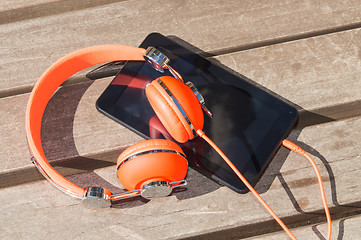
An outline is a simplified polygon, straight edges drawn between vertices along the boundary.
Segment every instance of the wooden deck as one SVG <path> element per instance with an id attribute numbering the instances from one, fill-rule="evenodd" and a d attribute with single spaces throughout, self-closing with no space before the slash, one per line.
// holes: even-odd
<path id="1" fill-rule="evenodd" d="M 80 201 L 63 194 L 42 178 L 31 162 L 25 136 L 25 110 L 30 91 L 42 72 L 52 63 L 62 56 L 77 49 L 98 44 L 123 44 L 138 46 L 149 33 L 156 32 L 175 37 L 193 46 L 195 50 L 213 61 L 218 61 L 227 67 L 248 77 L 256 83 L 296 106 L 300 114 L 300 121 L 289 137 L 312 155 L 317 163 L 325 183 L 326 194 L 333 218 L 333 239 L 360 239 L 361 214 L 361 1 L 292 0 L 268 1 L 243 0 L 239 1 L 171 1 L 95 0 L 81 1 L 59 0 L 0 1 L 0 30 L 1 34 L 0 87 L 0 239 L 224 239 L 287 239 L 287 237 L 251 194 L 239 195 L 190 169 L 187 178 L 189 183 L 187 191 L 178 192 L 167 198 L 149 201 L 139 199 L 124 201 L 109 209 L 93 210 L 85 208 Z M 116 178 L 115 163 L 117 155 L 128 146 L 142 140 L 139 136 L 100 114 L 95 110 L 95 102 L 112 78 L 90 81 L 81 73 L 75 76 L 53 96 L 43 120 L 43 140 L 45 153 L 58 171 L 83 187 L 96 183 L 115 191 L 121 187 Z M 324 239 L 326 231 L 325 219 L 314 172 L 306 159 L 281 148 L 255 189 L 300 239 Z"/>

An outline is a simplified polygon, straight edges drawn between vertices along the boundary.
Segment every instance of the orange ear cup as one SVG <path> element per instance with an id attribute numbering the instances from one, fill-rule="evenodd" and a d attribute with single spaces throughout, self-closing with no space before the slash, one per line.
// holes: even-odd
<path id="1" fill-rule="evenodd" d="M 167 130 L 176 141 L 183 143 L 196 137 L 181 111 L 173 101 L 167 92 L 156 79 L 146 87 L 146 93 L 148 100 L 159 119 Z M 193 126 L 195 131 L 203 128 L 204 120 L 201 106 L 197 98 L 189 87 L 179 80 L 168 76 L 164 76 L 159 79 L 171 93 L 177 101 L 183 110 Z"/>
<path id="2" fill-rule="evenodd" d="M 117 162 L 118 174 L 118 178 L 122 185 L 128 190 L 133 190 L 140 189 L 143 185 L 155 181 L 164 181 L 171 182 L 183 180 L 186 176 L 188 165 L 186 158 L 180 154 L 184 155 L 182 149 L 176 144 L 168 140 L 160 139 L 153 139 L 138 143 L 126 149 L 118 158 Z M 178 152 L 179 154 L 173 152 Z"/>

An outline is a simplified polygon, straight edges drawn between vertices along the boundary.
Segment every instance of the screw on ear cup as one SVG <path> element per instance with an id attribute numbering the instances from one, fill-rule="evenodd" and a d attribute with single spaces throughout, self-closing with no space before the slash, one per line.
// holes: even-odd
<path id="1" fill-rule="evenodd" d="M 159 119 L 167 130 L 176 141 L 183 143 L 196 137 L 196 130 L 203 128 L 204 120 L 201 106 L 197 98 L 189 87 L 179 80 L 168 76 L 164 76 L 153 81 L 146 88 L 146 93 L 148 100 Z"/>
<path id="2" fill-rule="evenodd" d="M 157 181 L 164 181 L 171 182 L 183 180 L 185 177 L 187 172 L 188 164 L 182 149 L 176 144 L 168 140 L 160 139 L 153 139 L 140 142 L 128 148 L 118 157 L 117 164 L 118 171 L 117 173 L 119 181 L 126 189 L 131 190 L 139 189 L 144 185 L 150 182 Z"/>

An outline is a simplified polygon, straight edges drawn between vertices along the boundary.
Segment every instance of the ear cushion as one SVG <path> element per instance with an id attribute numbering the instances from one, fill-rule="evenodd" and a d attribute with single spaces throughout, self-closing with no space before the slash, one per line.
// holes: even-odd
<path id="1" fill-rule="evenodd" d="M 161 122 L 172 137 L 177 141 L 183 143 L 187 141 L 192 138 L 189 134 L 192 134 L 189 126 L 187 126 L 186 120 L 182 117 L 180 112 L 172 101 L 169 97 L 164 90 L 163 91 L 157 82 L 156 82 L 147 86 L 146 91 L 147 98 L 151 105 L 154 111 Z"/>
<path id="2" fill-rule="evenodd" d="M 129 190 L 133 190 L 141 188 L 145 183 L 153 181 L 165 181 L 170 182 L 182 180 L 185 178 L 188 166 L 187 160 L 182 156 L 174 153 L 165 152 L 145 153 L 154 150 L 170 150 L 178 152 L 184 155 L 182 150 L 176 143 L 162 139 L 153 139 L 138 143 L 126 149 L 118 158 L 117 167 L 122 163 L 118 170 L 118 179 L 125 188 Z M 137 156 L 124 163 L 125 160 L 136 155 Z"/>
<path id="3" fill-rule="evenodd" d="M 204 121 L 204 115 L 201 106 L 201 104 L 198 99 L 190 88 L 185 84 L 181 81 L 172 77 L 165 77 L 161 79 L 178 101 L 181 105 L 194 127 L 195 131 L 199 129 L 203 129 Z"/>
<path id="4" fill-rule="evenodd" d="M 188 123 L 176 105 L 169 96 L 167 92 L 161 86 L 156 80 L 146 87 L 146 94 L 148 99 L 156 114 L 164 126 L 174 139 L 182 143 L 192 139 L 195 137 Z M 184 111 L 193 125 L 195 130 L 202 129 L 204 122 L 203 114 L 200 103 L 197 98 L 189 87 L 179 80 L 168 76 L 159 78 L 170 91 L 181 106 Z"/>

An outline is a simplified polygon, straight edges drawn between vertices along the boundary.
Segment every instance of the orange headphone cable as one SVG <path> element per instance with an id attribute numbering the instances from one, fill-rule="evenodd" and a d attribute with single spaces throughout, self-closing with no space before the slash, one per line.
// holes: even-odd
<path id="1" fill-rule="evenodd" d="M 322 178 L 316 164 L 310 155 L 308 154 L 301 148 L 294 143 L 290 141 L 285 139 L 282 143 L 283 146 L 305 157 L 310 163 L 314 169 L 315 172 L 319 183 L 320 190 L 322 201 L 324 208 L 326 216 L 328 227 L 328 239 L 332 238 L 331 237 L 332 227 L 332 223 L 330 214 L 325 194 Z"/>
<path id="2" fill-rule="evenodd" d="M 272 216 L 278 223 L 288 235 L 291 239 L 296 240 L 297 239 L 282 221 L 277 215 L 263 199 L 250 184 L 234 165 L 222 151 L 218 148 L 214 142 L 207 137 L 201 129 L 197 130 L 197 134 L 207 142 L 223 159 L 236 174 L 253 194 L 257 199 Z M 301 153 L 302 151 L 306 154 L 303 150 L 299 150 L 300 148 L 294 144 L 286 140 L 283 141 L 284 146 L 294 151 L 293 149 L 297 149 L 298 151 L 297 152 L 304 156 L 310 161 L 316 172 L 317 177 L 320 184 L 322 198 L 325 209 L 329 229 L 328 234 L 328 239 L 332 238 L 331 237 L 331 220 L 326 200 L 323 186 L 321 177 L 316 165 L 310 156 L 307 157 Z M 296 146 L 296 148 L 293 147 Z"/>

